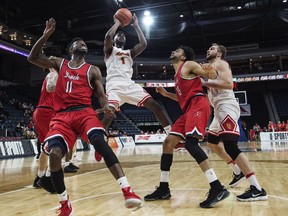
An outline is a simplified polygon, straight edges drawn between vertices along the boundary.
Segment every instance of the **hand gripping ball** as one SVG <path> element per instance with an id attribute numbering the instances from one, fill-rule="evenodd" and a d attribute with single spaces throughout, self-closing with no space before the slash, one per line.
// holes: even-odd
<path id="1" fill-rule="evenodd" d="M 115 16 L 115 18 L 119 20 L 122 25 L 122 26 L 126 26 L 130 24 L 132 20 L 132 13 L 126 8 L 120 8 L 120 9 L 116 11 Z"/>

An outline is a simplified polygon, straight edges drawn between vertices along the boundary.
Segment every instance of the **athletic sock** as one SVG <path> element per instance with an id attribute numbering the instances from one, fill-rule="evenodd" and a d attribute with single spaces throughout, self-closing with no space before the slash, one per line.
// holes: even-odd
<path id="1" fill-rule="evenodd" d="M 241 172 L 241 171 L 237 164 L 235 164 L 235 163 L 232 159 L 228 164 L 233 171 L 233 172 L 235 175 L 239 175 Z"/>
<path id="2" fill-rule="evenodd" d="M 117 181 L 117 182 L 119 185 L 121 189 L 127 187 L 129 187 L 130 186 L 126 176 L 122 176 L 124 177 L 120 177 Z"/>

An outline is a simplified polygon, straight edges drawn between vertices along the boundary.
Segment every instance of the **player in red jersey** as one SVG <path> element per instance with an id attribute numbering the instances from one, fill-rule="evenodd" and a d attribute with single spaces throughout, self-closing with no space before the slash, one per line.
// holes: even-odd
<path id="1" fill-rule="evenodd" d="M 134 193 L 131 188 L 119 162 L 117 157 L 104 139 L 104 129 L 102 124 L 92 107 L 91 98 L 93 94 L 97 97 L 102 110 L 106 113 L 112 113 L 108 105 L 108 101 L 103 89 L 101 72 L 98 67 L 86 63 L 85 59 L 88 49 L 82 38 L 75 38 L 68 46 L 69 53 L 71 56 L 71 61 L 61 58 L 49 59 L 40 55 L 44 45 L 55 30 L 56 22 L 52 17 L 46 22 L 46 26 L 43 34 L 34 45 L 28 57 L 28 61 L 43 68 L 53 68 L 59 72 L 57 84 L 55 89 L 54 102 L 55 117 L 50 121 L 50 129 L 44 142 L 48 142 L 47 149 L 49 156 L 51 179 L 58 196 L 61 206 L 59 209 L 59 216 L 66 216 L 72 214 L 72 207 L 68 197 L 64 181 L 64 176 L 61 164 L 61 160 L 68 150 L 72 149 L 75 142 L 78 136 L 88 142 L 87 137 L 96 150 L 102 155 L 107 166 L 121 188 L 125 199 L 125 204 L 127 208 L 139 207 L 141 204 L 141 198 Z"/>
<path id="2" fill-rule="evenodd" d="M 181 141 L 186 139 L 185 148 L 198 163 L 205 175 L 211 187 L 209 194 L 207 199 L 200 203 L 200 207 L 205 208 L 210 208 L 220 201 L 228 197 L 230 193 L 226 189 L 219 181 L 214 171 L 210 166 L 208 158 L 203 149 L 199 146 L 198 141 L 204 138 L 205 129 L 210 115 L 210 105 L 204 94 L 201 82 L 200 76 L 213 79 L 217 77 L 216 71 L 211 66 L 204 69 L 202 69 L 200 65 L 194 61 L 194 53 L 191 47 L 181 46 L 171 53 L 170 60 L 175 70 L 174 83 L 175 81 L 175 90 L 176 94 L 168 92 L 162 87 L 158 87 L 157 91 L 163 95 L 179 102 L 179 104 L 184 114 L 179 117 L 172 127 L 171 131 L 163 144 L 163 153 L 161 157 L 161 169 L 160 186 L 151 194 L 144 197 L 145 201 L 152 201 L 162 199 L 169 199 L 171 196 L 169 186 L 169 181 L 170 169 L 173 159 L 173 152 L 175 145 Z"/>
<path id="3" fill-rule="evenodd" d="M 54 69 L 49 69 L 50 71 L 46 76 L 42 84 L 40 96 L 37 106 L 32 116 L 38 136 L 38 140 L 42 145 L 46 136 L 49 130 L 49 125 L 50 121 L 55 115 L 53 107 L 54 90 L 57 82 L 58 74 Z M 51 193 L 56 192 L 52 184 L 50 176 L 50 172 L 47 168 L 48 157 L 42 150 L 39 159 L 39 164 L 37 176 L 34 181 L 33 186 L 37 188 L 41 187 Z"/>

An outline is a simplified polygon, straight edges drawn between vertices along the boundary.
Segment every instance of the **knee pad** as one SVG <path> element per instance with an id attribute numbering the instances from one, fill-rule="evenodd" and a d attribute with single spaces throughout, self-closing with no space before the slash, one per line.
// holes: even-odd
<path id="1" fill-rule="evenodd" d="M 100 136 L 104 136 L 105 135 L 105 131 L 100 129 L 95 129 L 91 130 L 88 134 L 88 138 L 92 144 L 91 139 L 92 139 L 97 136 L 97 137 Z"/>
<path id="2" fill-rule="evenodd" d="M 197 162 L 199 164 L 208 158 L 206 154 L 203 150 L 199 145 L 198 143 L 198 139 L 197 139 L 193 137 L 187 137 L 186 140 L 185 147 L 190 154 Z"/>
<path id="3" fill-rule="evenodd" d="M 104 131 L 95 129 L 96 130 L 92 130 L 88 135 L 90 142 L 94 147 L 95 151 L 96 151 L 103 157 L 108 168 L 119 162 L 116 156 L 110 147 L 104 139 Z"/>
<path id="4" fill-rule="evenodd" d="M 241 151 L 238 147 L 237 142 L 233 141 L 223 141 L 225 150 L 232 159 L 235 160 L 241 152 Z"/>
<path id="5" fill-rule="evenodd" d="M 218 136 L 208 133 L 208 142 L 212 144 L 217 144 L 215 145 L 219 144 L 220 140 L 219 136 Z"/>
<path id="6" fill-rule="evenodd" d="M 67 146 L 62 137 L 56 137 L 52 138 L 47 141 L 48 143 L 48 154 L 52 148 L 58 147 L 62 149 L 62 155 L 64 156 L 68 151 Z M 47 154 L 45 147 L 44 148 L 44 152 L 46 152 Z"/>

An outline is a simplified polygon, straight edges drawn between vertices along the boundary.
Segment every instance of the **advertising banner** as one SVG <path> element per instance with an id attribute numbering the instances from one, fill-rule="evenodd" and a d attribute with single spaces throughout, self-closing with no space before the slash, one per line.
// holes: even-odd
<path id="1" fill-rule="evenodd" d="M 135 135 L 135 144 L 149 144 L 147 143 L 157 144 L 161 143 L 165 140 L 166 136 L 166 134 L 145 134 L 141 135 Z"/>
<path id="2" fill-rule="evenodd" d="M 128 146 L 135 146 L 135 141 L 134 143 L 133 137 L 129 136 L 123 136 L 121 137 L 109 137 L 108 144 L 111 148 L 125 147 Z"/>
<path id="3" fill-rule="evenodd" d="M 284 132 L 260 132 L 260 140 L 263 141 L 287 141 L 288 139 L 288 132 L 282 131 Z"/>
<path id="4" fill-rule="evenodd" d="M 20 141 L 0 141 L 0 159 L 5 158 L 11 158 L 27 156 L 33 156 L 34 154 L 34 150 L 30 140 L 24 140 Z"/>
<path id="5" fill-rule="evenodd" d="M 120 140 L 123 146 L 123 147 L 130 146 L 135 146 L 135 143 L 132 137 L 130 136 L 122 136 L 124 137 L 119 137 Z"/>

